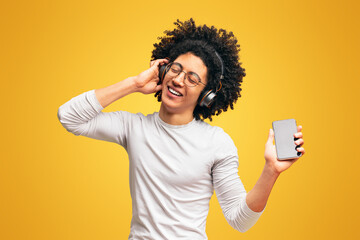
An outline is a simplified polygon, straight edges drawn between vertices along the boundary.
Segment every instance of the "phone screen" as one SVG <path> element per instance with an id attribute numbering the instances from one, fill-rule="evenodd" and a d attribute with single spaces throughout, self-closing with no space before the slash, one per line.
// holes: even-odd
<path id="1" fill-rule="evenodd" d="M 294 135 L 297 131 L 297 127 L 295 119 L 287 119 L 285 120 L 281 120 L 272 122 L 275 138 L 275 145 L 277 154 L 277 158 L 280 160 L 284 160 L 288 159 L 297 158 L 301 156 L 301 153 L 296 150 L 296 146 L 294 142 L 295 140 Z"/>

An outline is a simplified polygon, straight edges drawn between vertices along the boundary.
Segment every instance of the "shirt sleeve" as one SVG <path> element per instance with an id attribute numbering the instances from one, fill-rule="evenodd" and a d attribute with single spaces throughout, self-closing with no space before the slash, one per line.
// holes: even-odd
<path id="1" fill-rule="evenodd" d="M 237 150 L 230 136 L 223 132 L 221 139 L 221 148 L 218 149 L 217 158 L 212 169 L 213 179 L 213 183 L 217 198 L 227 221 L 233 228 L 241 232 L 244 232 L 250 229 L 257 221 L 265 209 L 265 208 L 260 212 L 253 211 L 246 205 L 246 197 L 247 193 L 238 175 L 238 157 Z"/>
<path id="2" fill-rule="evenodd" d="M 131 113 L 122 111 L 110 112 L 102 112 L 103 108 L 96 97 L 95 90 L 90 90 L 79 95 L 71 99 L 63 105 L 59 107 L 57 115 L 60 122 L 65 129 L 77 136 L 85 136 L 90 138 L 112 142 L 122 145 L 126 148 L 127 124 L 131 117 Z"/>

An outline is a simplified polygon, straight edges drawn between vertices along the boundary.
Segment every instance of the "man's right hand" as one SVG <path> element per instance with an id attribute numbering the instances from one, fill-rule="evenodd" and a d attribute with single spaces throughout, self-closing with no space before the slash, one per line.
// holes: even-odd
<path id="1" fill-rule="evenodd" d="M 144 94 L 149 94 L 157 92 L 157 91 L 161 90 L 162 86 L 163 85 L 158 85 L 159 77 L 159 68 L 160 66 L 168 63 L 170 61 L 167 59 L 158 59 L 150 62 L 150 68 L 142 72 L 134 78 L 137 93 L 138 92 L 140 92 Z"/>

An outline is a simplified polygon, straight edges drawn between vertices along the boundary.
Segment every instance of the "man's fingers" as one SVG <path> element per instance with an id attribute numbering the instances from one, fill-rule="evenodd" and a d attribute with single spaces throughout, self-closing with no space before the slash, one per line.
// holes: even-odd
<path id="1" fill-rule="evenodd" d="M 302 132 L 296 132 L 298 133 L 294 133 L 294 137 L 298 138 L 302 138 L 303 136 Z"/>
<path id="2" fill-rule="evenodd" d="M 302 153 L 303 156 L 305 153 L 305 149 L 302 147 L 296 147 L 296 149 L 297 151 Z"/>
<path id="3" fill-rule="evenodd" d="M 160 65 L 166 64 L 170 61 L 167 59 L 157 59 L 150 62 L 150 67 L 153 67 L 154 65 L 158 67 Z"/>
<path id="4" fill-rule="evenodd" d="M 302 128 L 302 126 L 300 125 L 298 126 L 297 127 L 297 131 L 300 132 L 301 132 Z"/>
<path id="5" fill-rule="evenodd" d="M 303 145 L 304 144 L 304 140 L 303 139 L 299 139 L 295 141 L 295 145 Z"/>
<path id="6" fill-rule="evenodd" d="M 162 85 L 160 84 L 161 85 L 157 85 L 155 89 L 155 92 L 157 92 L 161 90 L 162 89 Z"/>

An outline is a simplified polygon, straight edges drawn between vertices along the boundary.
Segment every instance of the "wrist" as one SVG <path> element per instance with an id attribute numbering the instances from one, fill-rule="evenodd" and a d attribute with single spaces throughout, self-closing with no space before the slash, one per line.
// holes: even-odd
<path id="1" fill-rule="evenodd" d="M 266 162 L 263 170 L 266 174 L 272 177 L 277 178 L 279 176 L 281 172 L 277 171 L 274 165 L 267 162 Z"/>
<path id="2" fill-rule="evenodd" d="M 136 81 L 137 77 L 135 76 L 131 76 L 133 77 L 129 77 L 124 80 L 129 91 L 129 93 L 139 92 L 137 91 L 139 91 L 139 87 L 137 86 Z"/>

